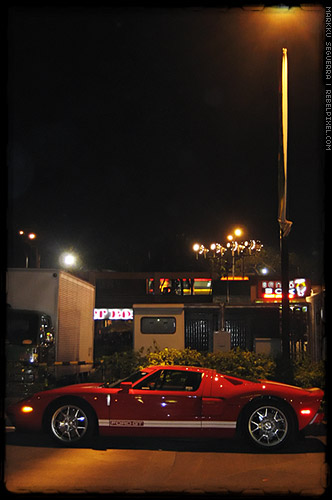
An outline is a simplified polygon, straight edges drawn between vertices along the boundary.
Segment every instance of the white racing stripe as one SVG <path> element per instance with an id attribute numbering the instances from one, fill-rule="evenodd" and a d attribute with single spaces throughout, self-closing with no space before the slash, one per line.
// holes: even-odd
<path id="1" fill-rule="evenodd" d="M 208 421 L 206 422 L 202 422 L 202 428 L 236 428 L 236 421 Z"/>
<path id="2" fill-rule="evenodd" d="M 147 420 L 149 421 L 144 421 L 144 427 L 153 427 L 174 428 L 200 428 L 201 426 L 201 422 L 197 421 L 173 421 L 151 420 Z"/>
<path id="3" fill-rule="evenodd" d="M 104 426 L 108 427 L 109 425 L 109 419 L 99 419 L 98 422 L 99 426 Z"/>
<path id="4" fill-rule="evenodd" d="M 236 421 L 203 421 L 205 422 L 197 421 L 177 421 L 155 420 L 127 420 L 115 419 L 111 420 L 105 419 L 99 419 L 99 426 L 113 427 L 134 427 L 157 428 L 200 428 L 204 429 L 225 428 L 236 428 Z"/>

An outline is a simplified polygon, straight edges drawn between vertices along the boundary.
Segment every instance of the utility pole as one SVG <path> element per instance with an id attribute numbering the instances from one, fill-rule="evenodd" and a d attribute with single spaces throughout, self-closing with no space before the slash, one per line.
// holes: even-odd
<path id="1" fill-rule="evenodd" d="M 282 64 L 280 88 L 279 94 L 280 104 L 279 108 L 280 110 L 280 131 L 279 144 L 278 167 L 278 195 L 279 193 L 278 219 L 280 230 L 280 246 L 281 268 L 282 296 L 282 319 L 281 326 L 282 352 L 284 361 L 288 362 L 290 357 L 289 315 L 289 265 L 288 236 L 293 222 L 286 219 L 287 203 L 287 156 L 288 134 L 288 59 L 287 48 L 282 48 Z"/>
<path id="2" fill-rule="evenodd" d="M 289 261 L 288 244 L 287 235 L 286 237 L 281 229 L 280 232 L 280 244 L 281 266 L 281 273 L 282 295 L 282 319 L 281 323 L 282 341 L 282 350 L 284 360 L 289 360 L 290 356 L 289 331 Z"/>

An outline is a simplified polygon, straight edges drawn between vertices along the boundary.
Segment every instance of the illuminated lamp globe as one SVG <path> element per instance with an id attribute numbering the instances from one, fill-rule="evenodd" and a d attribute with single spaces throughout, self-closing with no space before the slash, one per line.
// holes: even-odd
<path id="1" fill-rule="evenodd" d="M 60 259 L 59 260 L 61 265 L 67 268 L 71 268 L 76 267 L 78 263 L 78 259 L 76 254 L 69 252 L 65 252 L 60 255 Z"/>
<path id="2" fill-rule="evenodd" d="M 76 260 L 75 256 L 72 254 L 66 254 L 63 260 L 65 265 L 68 266 L 73 266 L 75 264 Z"/>

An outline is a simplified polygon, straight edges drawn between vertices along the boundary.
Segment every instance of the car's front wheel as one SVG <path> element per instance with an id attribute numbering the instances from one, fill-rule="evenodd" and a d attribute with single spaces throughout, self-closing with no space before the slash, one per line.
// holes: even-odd
<path id="1" fill-rule="evenodd" d="M 63 445 L 69 445 L 69 446 L 87 441 L 93 434 L 95 427 L 95 419 L 92 411 L 88 406 L 80 402 L 66 402 L 62 401 L 52 407 L 49 413 L 48 424 L 48 429 L 51 435 L 55 440 Z"/>
<path id="2" fill-rule="evenodd" d="M 281 403 L 270 401 L 260 401 L 251 405 L 246 409 L 243 420 L 243 429 L 245 436 L 249 442 L 251 444 L 262 449 L 276 449 L 289 443 L 294 432 L 294 423 L 291 413 L 287 407 Z"/>

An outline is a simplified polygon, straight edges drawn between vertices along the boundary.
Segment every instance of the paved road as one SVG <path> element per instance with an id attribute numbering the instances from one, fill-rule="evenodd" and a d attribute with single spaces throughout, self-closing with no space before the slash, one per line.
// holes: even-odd
<path id="1" fill-rule="evenodd" d="M 71 449 L 58 447 L 47 437 L 10 433 L 7 437 L 5 472 L 6 487 L 10 492 L 21 493 L 32 492 L 37 493 L 141 493 L 146 492 L 229 493 L 242 493 L 297 494 L 320 495 L 324 493 L 326 484 L 325 438 L 318 436 L 308 436 L 287 451 L 271 454 L 259 452 L 255 453 L 245 448 L 243 444 L 232 440 L 195 442 L 190 441 L 135 439 L 99 439 L 93 448 L 81 448 Z"/>

